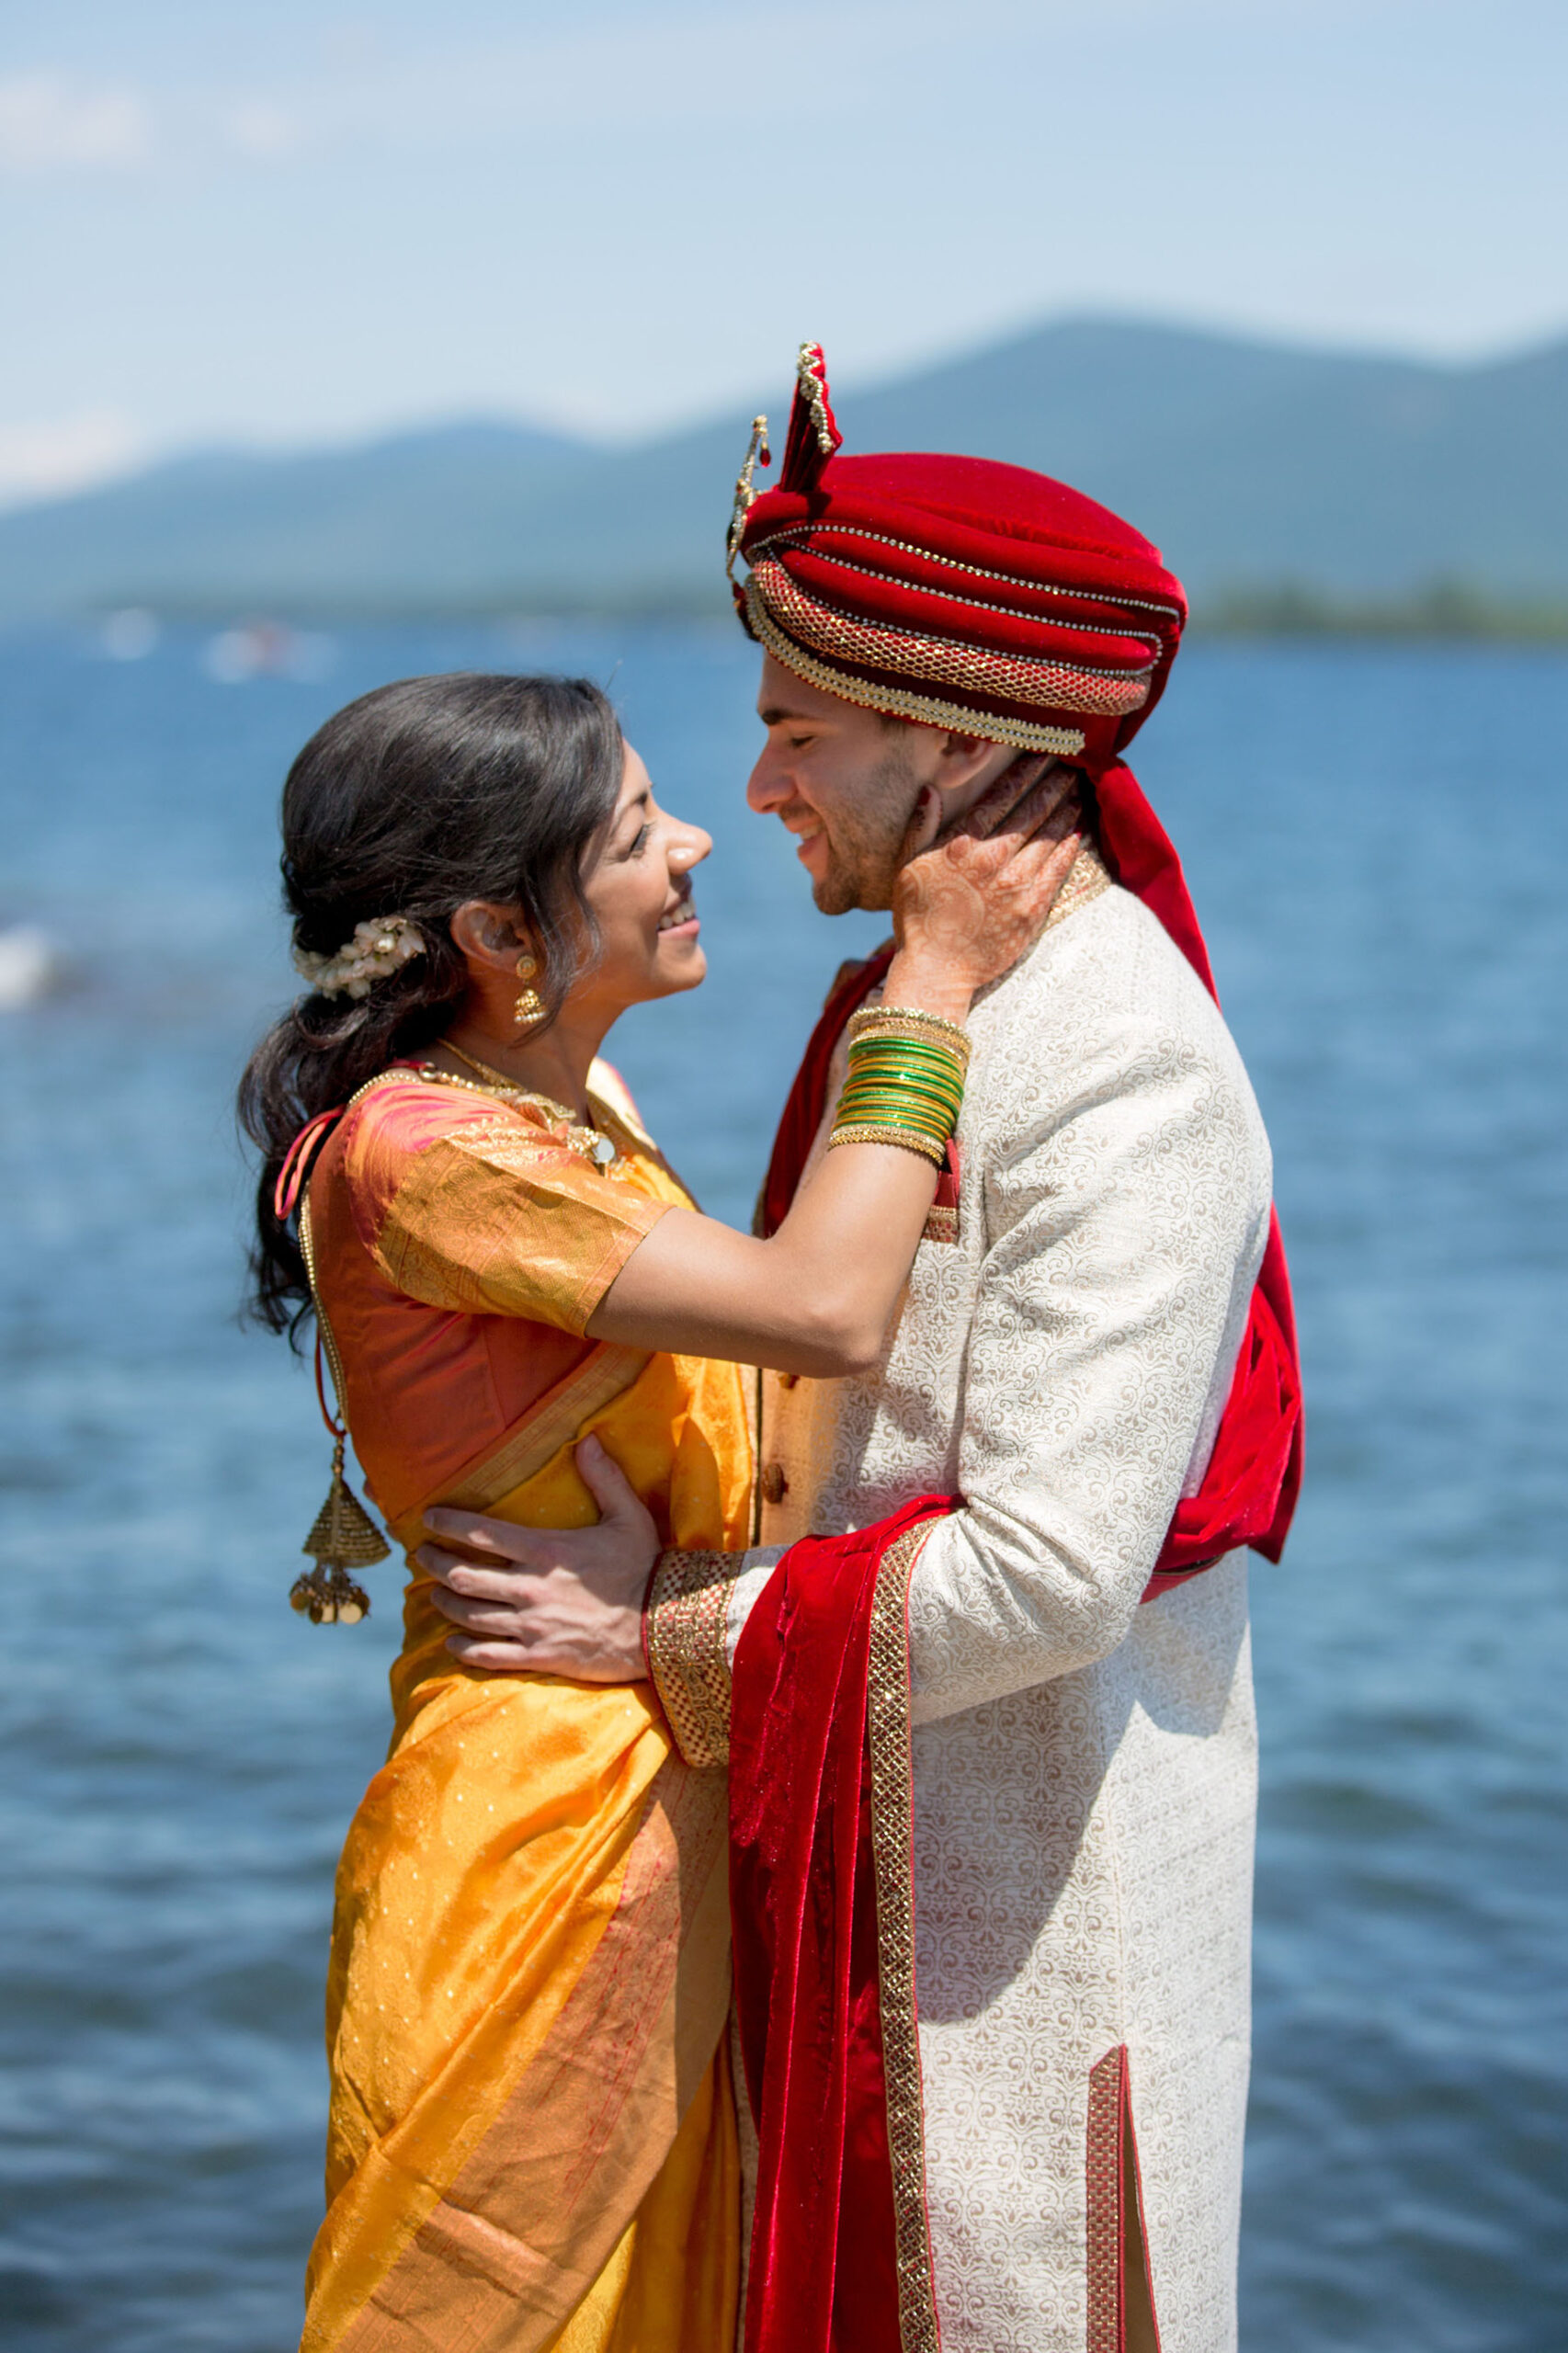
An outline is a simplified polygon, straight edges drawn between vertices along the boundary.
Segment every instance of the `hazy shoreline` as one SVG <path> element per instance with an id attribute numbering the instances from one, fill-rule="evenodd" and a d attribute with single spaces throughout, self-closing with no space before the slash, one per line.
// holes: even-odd
<path id="1" fill-rule="evenodd" d="M 1185 583 L 1204 635 L 1568 642 L 1568 485 L 1560 423 L 1568 396 L 1568 337 L 1474 366 L 1437 366 L 1136 322 L 1062 319 L 861 389 L 841 385 L 837 415 L 850 451 L 959 449 L 1067 481 L 1147 532 Z M 610 448 L 512 422 L 457 419 L 347 447 L 176 456 L 101 488 L 0 514 L 0 616 L 23 620 L 138 608 L 209 626 L 700 620 L 727 614 L 722 548 L 751 403 L 645 442 Z M 785 381 L 762 404 L 780 425 Z"/>
<path id="2" fill-rule="evenodd" d="M 733 625 L 729 597 L 651 585 L 622 596 L 503 595 L 460 598 L 269 598 L 222 593 L 169 599 L 131 591 L 86 607 L 0 616 L 0 636 L 68 628 L 111 631 L 128 614 L 144 618 L 157 628 L 324 630 L 413 626 L 514 625 L 525 630 L 588 624 L 692 627 Z M 1504 600 L 1460 582 L 1441 582 L 1411 596 L 1382 599 L 1341 597 L 1300 582 L 1242 587 L 1194 601 L 1187 631 L 1194 640 L 1454 642 L 1503 646 L 1568 647 L 1568 600 Z"/>

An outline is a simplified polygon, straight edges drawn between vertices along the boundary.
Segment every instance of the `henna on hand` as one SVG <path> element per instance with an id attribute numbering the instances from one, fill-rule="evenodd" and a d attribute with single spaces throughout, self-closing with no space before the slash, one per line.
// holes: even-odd
<path id="1" fill-rule="evenodd" d="M 964 817 L 928 842 L 930 814 L 925 795 L 913 821 L 893 896 L 894 932 L 902 955 L 940 968 L 948 979 L 971 992 L 1002 976 L 1032 946 L 1048 919 L 1083 839 L 1076 772 L 1050 758 L 1026 756 L 1013 763 Z"/>

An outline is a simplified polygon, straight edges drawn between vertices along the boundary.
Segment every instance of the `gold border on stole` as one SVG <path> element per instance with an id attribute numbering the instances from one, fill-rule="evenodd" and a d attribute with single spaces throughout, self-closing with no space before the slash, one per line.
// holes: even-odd
<path id="1" fill-rule="evenodd" d="M 879 1568 L 871 1614 L 868 1688 L 868 1738 L 879 1951 L 879 1990 L 893 2206 L 902 2353 L 938 2353 L 939 2344 L 926 2199 L 922 2085 L 916 2008 L 913 1864 L 913 1804 L 907 1595 L 915 1561 L 935 1523 L 928 1521 L 908 1530 L 889 1547 Z"/>

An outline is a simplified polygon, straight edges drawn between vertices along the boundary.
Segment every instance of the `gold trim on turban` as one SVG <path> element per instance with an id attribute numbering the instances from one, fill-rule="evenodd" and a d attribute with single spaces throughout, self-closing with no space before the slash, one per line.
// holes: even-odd
<path id="1" fill-rule="evenodd" d="M 777 558 L 757 555 L 750 577 L 778 626 L 827 659 L 892 670 L 937 685 L 1086 715 L 1122 718 L 1141 708 L 1148 697 L 1153 664 L 1139 672 L 1110 672 L 1058 658 L 1017 654 L 923 632 L 899 623 L 869 620 L 821 600 L 803 589 Z"/>
<path id="2" fill-rule="evenodd" d="M 747 624 L 756 639 L 797 677 L 850 703 L 918 723 L 952 730 L 991 741 L 1070 758 L 1083 751 L 1086 739 L 1082 731 L 1024 721 L 937 699 L 865 679 L 812 656 L 797 644 L 776 621 L 767 607 L 754 574 L 745 585 Z"/>

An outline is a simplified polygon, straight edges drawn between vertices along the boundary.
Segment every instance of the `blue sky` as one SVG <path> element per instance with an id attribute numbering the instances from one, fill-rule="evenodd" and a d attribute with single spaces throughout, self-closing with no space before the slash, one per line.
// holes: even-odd
<path id="1" fill-rule="evenodd" d="M 287 0 L 241 9 L 226 0 L 13 0 L 0 22 L 0 296 L 8 330 L 0 392 L 0 497 L 40 494 L 168 450 L 220 440 L 298 445 L 462 414 L 511 415 L 624 438 L 775 390 L 802 334 L 823 338 L 837 378 L 864 381 L 1058 312 L 1094 308 L 1463 358 L 1568 329 L 1568 6 L 1548 0 L 812 0 L 764 11 L 743 0 L 443 0 L 349 8 Z"/>

